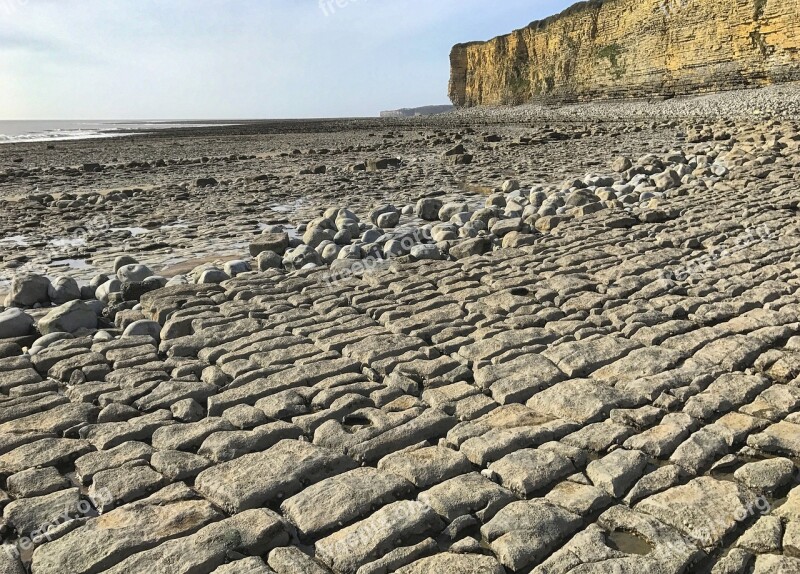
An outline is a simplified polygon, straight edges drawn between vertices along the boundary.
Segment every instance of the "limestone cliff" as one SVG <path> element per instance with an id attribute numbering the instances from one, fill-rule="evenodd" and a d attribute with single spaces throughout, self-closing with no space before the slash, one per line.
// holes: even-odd
<path id="1" fill-rule="evenodd" d="M 576 100 L 673 95 L 800 80 L 800 0 L 592 0 L 577 4 L 558 15 L 488 41 L 455 45 L 451 53 L 450 99 L 457 106 L 516 104 L 539 99 Z"/>

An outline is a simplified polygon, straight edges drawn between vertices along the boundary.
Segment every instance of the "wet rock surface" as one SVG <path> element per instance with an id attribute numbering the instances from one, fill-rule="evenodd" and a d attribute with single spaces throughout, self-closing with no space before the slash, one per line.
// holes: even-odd
<path id="1" fill-rule="evenodd" d="M 0 569 L 4 572 L 214 572 L 317 573 L 794 572 L 800 557 L 800 493 L 796 466 L 800 450 L 800 186 L 800 125 L 780 114 L 615 121 L 583 123 L 550 119 L 530 125 L 509 113 L 503 118 L 482 110 L 420 120 L 278 124 L 94 142 L 0 148 L 3 266 L 14 273 L 0 322 L 0 417 Z M 32 240 L 35 228 L 61 237 L 101 214 L 113 223 L 68 247 L 93 266 L 57 274 L 45 240 Z M 170 142 L 182 144 L 180 156 L 168 157 Z M 471 163 L 442 160 L 471 153 Z M 92 162 L 103 169 L 66 168 Z"/>

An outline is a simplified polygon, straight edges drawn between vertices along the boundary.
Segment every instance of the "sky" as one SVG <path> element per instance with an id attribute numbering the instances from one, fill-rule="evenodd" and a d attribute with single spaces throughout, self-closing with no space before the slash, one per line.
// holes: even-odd
<path id="1" fill-rule="evenodd" d="M 565 9 L 572 0 L 0 0 L 0 120 L 109 119 L 223 119 L 375 116 L 382 110 L 448 103 L 449 53 L 453 44 L 494 37 Z"/>

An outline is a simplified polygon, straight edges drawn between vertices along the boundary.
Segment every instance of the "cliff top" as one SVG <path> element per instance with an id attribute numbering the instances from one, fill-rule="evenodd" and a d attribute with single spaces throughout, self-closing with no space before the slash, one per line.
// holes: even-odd
<path id="1" fill-rule="evenodd" d="M 614 0 L 585 0 L 574 4 L 556 14 L 552 15 L 540 20 L 535 20 L 522 28 L 517 29 L 511 32 L 512 34 L 520 30 L 529 29 L 541 30 L 547 27 L 551 23 L 564 17 L 587 10 L 600 8 L 604 4 Z M 456 44 L 454 48 L 485 44 L 498 37 L 508 36 L 510 34 L 503 34 L 484 41 L 473 41 Z"/>

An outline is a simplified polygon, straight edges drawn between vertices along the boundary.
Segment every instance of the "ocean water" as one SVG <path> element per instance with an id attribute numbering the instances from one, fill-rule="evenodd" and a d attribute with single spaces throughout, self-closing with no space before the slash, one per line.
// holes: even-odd
<path id="1" fill-rule="evenodd" d="M 17 120 L 0 120 L 0 144 L 7 143 L 63 141 L 71 140 L 127 136 L 134 133 L 159 129 L 186 127 L 202 127 L 226 125 L 234 125 L 221 123 L 145 121 L 39 121 Z"/>

